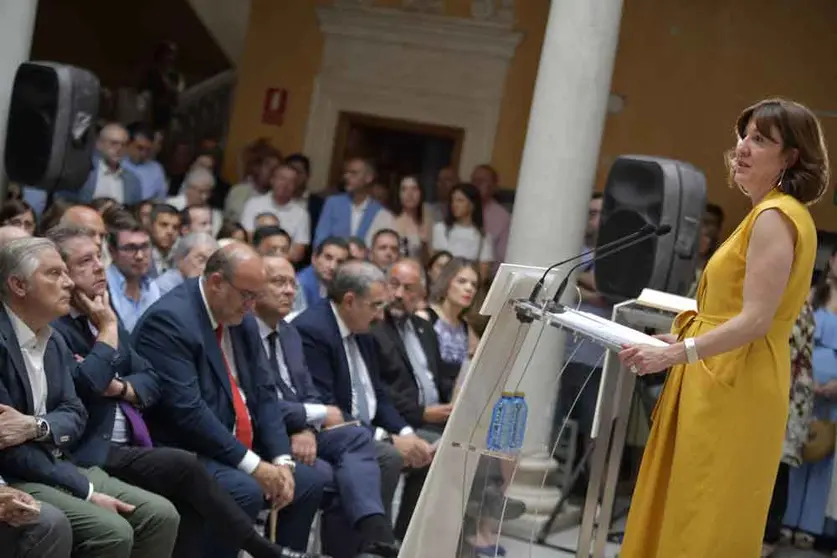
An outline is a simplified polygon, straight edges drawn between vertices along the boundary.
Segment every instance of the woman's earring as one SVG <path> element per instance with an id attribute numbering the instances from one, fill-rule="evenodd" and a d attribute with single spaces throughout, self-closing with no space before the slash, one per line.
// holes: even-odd
<path id="1" fill-rule="evenodd" d="M 786 169 L 783 168 L 780 174 L 777 185 L 776 186 L 777 188 L 781 188 L 782 187 L 782 183 L 785 175 Z"/>

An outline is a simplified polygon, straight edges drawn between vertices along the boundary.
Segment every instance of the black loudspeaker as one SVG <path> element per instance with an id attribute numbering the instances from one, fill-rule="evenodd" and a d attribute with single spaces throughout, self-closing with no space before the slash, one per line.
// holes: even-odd
<path id="1" fill-rule="evenodd" d="M 669 225 L 673 229 L 666 235 L 652 238 L 596 262 L 594 271 L 597 290 L 612 303 L 637 297 L 644 287 L 685 296 L 694 280 L 701 220 L 706 206 L 706 183 L 704 175 L 690 164 L 668 159 L 633 155 L 619 157 L 611 168 L 604 191 L 597 247 L 635 232 L 645 225 Z"/>
<path id="2" fill-rule="evenodd" d="M 91 154 L 95 143 L 94 125 L 98 112 L 100 83 L 96 76 L 86 70 L 50 62 L 26 62 L 17 67 L 10 104 L 5 148 L 5 169 L 11 181 L 48 190 L 78 190 L 83 186 L 92 166 Z"/>

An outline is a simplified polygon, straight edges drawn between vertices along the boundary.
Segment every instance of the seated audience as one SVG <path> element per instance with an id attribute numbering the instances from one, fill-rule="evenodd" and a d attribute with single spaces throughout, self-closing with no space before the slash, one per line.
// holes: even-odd
<path id="1" fill-rule="evenodd" d="M 189 280 L 169 293 L 149 310 L 138 323 L 134 336 L 134 349 L 148 360 L 159 376 L 163 403 L 147 411 L 146 419 L 156 442 L 194 452 L 215 479 L 231 494 L 253 521 L 269 500 L 279 511 L 276 538 L 279 544 L 299 552 L 306 550 L 310 528 L 321 501 L 326 477 L 304 463 L 295 463 L 284 417 L 258 336 L 248 336 L 234 326 L 255 320 L 250 314 L 256 300 L 265 287 L 265 274 L 262 260 L 250 246 L 234 242 L 214 252 L 210 258 L 201 277 Z M 217 533 L 212 533 L 207 543 L 206 557 L 226 558 L 235 556 L 236 548 L 217 540 Z"/>
<path id="2" fill-rule="evenodd" d="M 331 237 L 322 242 L 317 248 L 312 259 L 312 264 L 299 272 L 297 278 L 302 290 L 306 303 L 310 306 L 325 298 L 327 294 L 327 289 L 333 278 L 337 268 L 348 259 L 348 249 L 345 241 L 337 237 Z"/>
<path id="3" fill-rule="evenodd" d="M 149 272 L 151 265 L 151 245 L 148 232 L 125 211 L 121 216 L 114 218 L 108 237 L 108 249 L 113 259 L 112 264 L 107 269 L 107 280 L 111 303 L 124 328 L 130 332 L 140 317 L 160 296 L 159 289 Z"/>
<path id="4" fill-rule="evenodd" d="M 422 262 L 426 261 L 430 243 L 433 221 L 432 210 L 430 204 L 426 204 L 423 190 L 417 176 L 410 175 L 403 178 L 400 183 L 395 213 L 395 228 L 402 240 L 402 252 L 405 256 L 417 259 Z"/>
<path id="5" fill-rule="evenodd" d="M 432 233 L 432 252 L 447 251 L 454 256 L 473 261 L 478 263 L 481 276 L 485 278 L 490 277 L 490 271 L 495 258 L 493 251 L 494 241 L 484 228 L 482 202 L 479 190 L 471 184 L 463 183 L 453 187 L 450 194 L 448 215 L 445 220 L 434 225 Z"/>
<path id="6" fill-rule="evenodd" d="M 161 296 L 165 294 L 182 283 L 187 279 L 200 276 L 203 272 L 209 258 L 218 248 L 218 244 L 211 235 L 204 232 L 193 232 L 181 238 L 172 250 L 172 257 L 173 267 L 168 270 L 154 281 Z"/>
<path id="7" fill-rule="evenodd" d="M 75 387 L 89 414 L 85 432 L 73 451 L 74 462 L 84 466 L 98 466 L 114 477 L 168 498 L 182 516 L 173 557 L 201 557 L 205 526 L 226 535 L 229 542 L 248 551 L 255 558 L 280 558 L 286 555 L 280 547 L 271 544 L 253 530 L 251 520 L 230 495 L 219 486 L 193 454 L 174 448 L 154 448 L 141 412 L 157 404 L 161 398 L 159 377 L 146 360 L 132 349 L 128 332 L 120 327 L 108 299 L 104 270 L 91 232 L 73 227 L 51 230 L 49 236 L 59 248 L 74 285 L 70 313 L 53 322 L 54 328 L 74 354 L 77 360 L 72 369 Z"/>
<path id="8" fill-rule="evenodd" d="M 256 304 L 258 329 L 248 333 L 261 338 L 280 397 L 286 406 L 286 418 L 294 456 L 299 461 L 313 466 L 317 457 L 331 465 L 340 506 L 331 511 L 344 516 L 361 536 L 363 551 L 371 556 L 397 556 L 391 524 L 387 520 L 380 493 L 380 472 L 374 443 L 370 432 L 362 426 L 346 425 L 342 411 L 336 406 L 323 404 L 315 388 L 305 360 L 301 339 L 294 326 L 284 321 L 294 307 L 295 277 L 293 265 L 285 258 L 271 256 L 264 259 L 268 285 Z M 325 551 L 333 558 L 354 558 L 357 552 L 343 532 L 335 536 L 325 536 Z"/>
<path id="9" fill-rule="evenodd" d="M 426 267 L 426 271 L 428 284 L 428 289 L 437 280 L 442 270 L 453 257 L 451 253 L 444 250 L 435 252 L 429 259 Z"/>
<path id="10" fill-rule="evenodd" d="M 10 200 L 3 203 L 0 207 L 0 226 L 12 225 L 20 227 L 30 235 L 34 235 L 37 222 L 34 210 L 29 204 L 21 200 Z"/>
<path id="11" fill-rule="evenodd" d="M 371 245 L 372 236 L 379 230 L 388 228 L 392 229 L 394 225 L 394 217 L 381 203 L 371 197 L 371 190 L 376 177 L 376 172 L 373 164 L 369 159 L 353 158 L 346 162 L 344 174 L 345 193 L 333 195 L 326 199 L 315 233 L 313 244 L 316 250 L 328 237 L 335 236 L 344 238 L 355 235 Z"/>
<path id="12" fill-rule="evenodd" d="M 370 255 L 370 261 L 386 273 L 389 268 L 400 256 L 400 249 L 401 239 L 396 231 L 389 229 L 382 229 L 375 233 L 372 241 Z"/>
<path id="13" fill-rule="evenodd" d="M 123 204 L 129 206 L 137 204 L 144 199 L 142 187 L 138 176 L 123 166 L 123 162 L 125 151 L 129 138 L 128 133 L 124 127 L 117 123 L 111 123 L 104 126 L 99 134 L 94 155 L 92 168 L 88 177 L 81 189 L 77 191 L 56 191 L 53 198 L 62 199 L 77 203 L 89 203 L 96 199 L 103 198 L 111 199 L 116 203 Z"/>
<path id="14" fill-rule="evenodd" d="M 471 175 L 471 182 L 479 192 L 481 199 L 484 231 L 493 242 L 492 251 L 495 262 L 503 262 L 505 258 L 511 222 L 511 213 L 494 198 L 497 190 L 499 179 L 497 171 L 491 166 L 486 164 L 476 166 Z"/>
<path id="15" fill-rule="evenodd" d="M 271 255 L 285 257 L 287 258 L 291 247 L 291 237 L 285 230 L 277 226 L 266 226 L 256 229 L 253 235 L 253 239 L 252 244 L 262 256 L 267 256 Z"/>
<path id="16" fill-rule="evenodd" d="M 0 453 L 0 475 L 14 487 L 56 507 L 66 515 L 73 532 L 73 555 L 98 558 L 157 558 L 170 555 L 174 547 L 179 517 L 172 504 L 165 499 L 111 477 L 99 467 L 82 468 L 71 461 L 69 451 L 83 437 L 87 412 L 75 392 L 70 371 L 76 360 L 64 344 L 53 333 L 49 323 L 69 312 L 72 284 L 60 255 L 51 241 L 39 237 L 12 240 L 0 247 L 0 294 L 3 304 L 0 316 L 0 345 L 6 360 L 0 370 L 0 403 L 7 406 L 2 413 L 3 444 Z"/>
<path id="17" fill-rule="evenodd" d="M 437 442 L 452 410 L 451 397 L 456 378 L 456 374 L 441 375 L 439 350 L 435 333 L 431 324 L 415 314 L 419 302 L 423 299 L 425 290 L 421 265 L 415 260 L 404 259 L 397 262 L 391 267 L 388 276 L 391 300 L 384 312 L 384 319 L 371 328 L 377 347 L 381 380 L 394 407 L 419 436 L 432 443 Z M 400 512 L 396 524 L 396 534 L 400 539 L 404 536 L 425 480 L 426 468 L 407 475 L 402 495 Z"/>
<path id="18" fill-rule="evenodd" d="M 181 224 L 180 235 L 185 236 L 193 232 L 197 232 L 210 234 L 214 236 L 217 232 L 213 218 L 213 209 L 204 203 L 203 205 L 193 205 L 183 209 L 180 213 L 180 220 Z M 220 230 L 221 223 L 219 220 L 217 229 Z"/>
<path id="19" fill-rule="evenodd" d="M 261 138 L 246 147 L 243 156 L 244 174 L 244 181 L 231 188 L 224 204 L 224 217 L 234 222 L 240 222 L 245 204 L 253 197 L 262 195 L 270 191 L 270 180 L 276 167 L 281 164 L 282 158 L 281 153 L 277 150 L 265 138 Z"/>
<path id="20" fill-rule="evenodd" d="M 259 213 L 255 218 L 254 225 L 254 229 L 258 229 L 263 227 L 274 226 L 279 227 L 280 223 L 279 218 L 274 214 L 270 212 Z"/>
<path id="21" fill-rule="evenodd" d="M 349 237 L 346 241 L 349 252 L 349 259 L 365 261 L 368 257 L 368 250 L 365 241 L 357 237 Z"/>
<path id="22" fill-rule="evenodd" d="M 322 195 L 310 191 L 308 182 L 311 172 L 311 168 L 310 159 L 302 153 L 295 153 L 290 155 L 285 159 L 285 163 L 294 168 L 297 172 L 295 181 L 294 200 L 296 202 L 306 210 L 309 216 L 309 231 L 315 231 L 325 201 Z M 310 243 L 306 250 L 305 258 L 295 265 L 309 266 L 313 251 Z"/>
<path id="23" fill-rule="evenodd" d="M 63 513 L 50 504 L 37 502 L 31 495 L 6 485 L 5 481 L 0 476 L 0 547 L 6 552 L 10 552 L 12 558 L 69 558 L 72 550 L 72 532 L 69 522 Z"/>
<path id="24" fill-rule="evenodd" d="M 302 260 L 307 246 L 311 243 L 310 220 L 307 210 L 294 201 L 294 196 L 296 169 L 286 164 L 281 164 L 275 169 L 271 178 L 271 189 L 263 195 L 251 198 L 244 207 L 240 223 L 249 231 L 255 230 L 255 217 L 266 212 L 274 214 L 279 220 L 280 226 L 291 236 L 292 242 L 289 254 L 291 261 L 297 262 Z"/>
<path id="25" fill-rule="evenodd" d="M 149 127 L 141 123 L 135 123 L 127 126 L 129 140 L 126 151 L 127 155 L 122 161 L 123 167 L 136 175 L 140 183 L 142 200 L 161 200 L 166 197 L 168 186 L 163 168 L 155 159 L 154 148 L 154 131 Z"/>
<path id="26" fill-rule="evenodd" d="M 103 264 L 106 268 L 111 264 L 112 260 L 109 250 L 107 249 L 106 240 L 108 233 L 105 223 L 101 215 L 91 207 L 83 205 L 73 205 L 67 209 L 56 226 L 74 226 L 84 228 L 88 230 L 92 233 L 94 241 L 98 247 Z"/>
<path id="27" fill-rule="evenodd" d="M 152 207 L 150 236 L 151 244 L 151 259 L 148 273 L 153 278 L 160 276 L 172 266 L 171 257 L 171 251 L 180 234 L 181 223 L 179 211 L 169 204 L 158 203 Z"/>
<path id="28" fill-rule="evenodd" d="M 238 223 L 229 221 L 225 221 L 216 236 L 216 240 L 231 239 L 244 243 L 249 243 L 249 233 Z"/>
<path id="29" fill-rule="evenodd" d="M 305 357 L 323 404 L 339 406 L 347 421 L 356 420 L 373 432 L 382 467 L 382 499 L 387 510 L 391 505 L 402 465 L 416 470 L 428 467 L 432 457 L 432 447 L 419 436 L 390 402 L 380 378 L 377 348 L 374 340 L 368 332 L 373 320 L 382 318 L 388 295 L 385 275 L 370 262 L 349 261 L 339 267 L 328 289 L 328 298 L 312 305 L 293 321 L 302 338 Z"/>
<path id="30" fill-rule="evenodd" d="M 190 230 L 195 230 L 195 227 L 199 227 L 201 231 L 216 234 L 221 228 L 224 220 L 222 211 L 212 207 L 209 203 L 216 185 L 216 178 L 213 173 L 202 167 L 194 167 L 187 174 L 183 184 L 181 194 L 168 199 L 166 203 L 181 211 L 181 228 L 189 225 L 188 221 L 192 224 Z M 188 211 L 188 215 L 184 214 Z"/>

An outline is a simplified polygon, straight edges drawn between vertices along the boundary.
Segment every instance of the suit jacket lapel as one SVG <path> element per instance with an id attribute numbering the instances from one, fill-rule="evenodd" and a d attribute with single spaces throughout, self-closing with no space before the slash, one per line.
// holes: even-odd
<path id="1" fill-rule="evenodd" d="M 396 320 L 391 316 L 387 315 L 390 327 L 386 328 L 385 329 L 390 337 L 391 341 L 396 347 L 400 355 L 410 371 L 413 371 L 413 368 L 406 347 L 400 334 Z"/>
<path id="2" fill-rule="evenodd" d="M 292 348 L 288 341 L 287 336 L 288 326 L 281 320 L 278 329 L 278 338 L 285 364 L 292 386 L 284 386 L 295 390 L 298 395 L 300 387 L 296 377 L 296 367 L 291 366 L 291 361 L 295 359 L 296 355 L 291 353 Z M 285 383 L 279 370 L 276 370 L 280 384 L 284 385 Z M 293 395 L 292 389 L 286 390 L 292 392 L 289 395 Z M 285 395 L 286 400 L 289 396 Z M 294 394 L 294 399 L 297 397 Z"/>
<path id="3" fill-rule="evenodd" d="M 193 306 L 197 313 L 200 325 L 205 353 L 209 364 L 210 369 L 214 372 L 220 384 L 232 402 L 232 393 L 230 383 L 229 374 L 224 363 L 222 352 L 215 333 L 211 326 L 211 321 L 203 302 L 197 282 L 193 282 L 191 286 L 193 302 Z"/>
<path id="4" fill-rule="evenodd" d="M 439 383 L 439 373 L 437 360 L 434 356 L 437 350 L 434 341 L 436 335 L 429 323 L 414 316 L 410 316 L 418 337 L 426 356 L 427 365 L 438 387 Z"/>
<path id="5" fill-rule="evenodd" d="M 23 385 L 26 396 L 26 406 L 27 414 L 34 414 L 34 406 L 32 390 L 27 371 L 23 359 L 18 340 L 8 314 L 4 311 L 0 310 L 0 331 L 6 342 L 6 346 L 19 381 Z"/>

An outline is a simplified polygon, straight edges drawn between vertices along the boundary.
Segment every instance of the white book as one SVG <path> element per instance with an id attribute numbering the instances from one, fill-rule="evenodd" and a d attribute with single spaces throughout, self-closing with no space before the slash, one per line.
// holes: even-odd
<path id="1" fill-rule="evenodd" d="M 637 300 L 642 305 L 664 311 L 676 313 L 691 310 L 697 310 L 697 304 L 695 299 L 646 288 L 641 293 Z"/>

